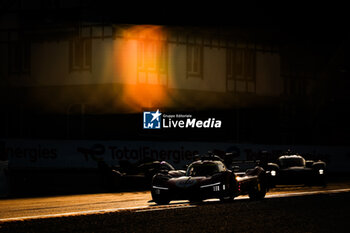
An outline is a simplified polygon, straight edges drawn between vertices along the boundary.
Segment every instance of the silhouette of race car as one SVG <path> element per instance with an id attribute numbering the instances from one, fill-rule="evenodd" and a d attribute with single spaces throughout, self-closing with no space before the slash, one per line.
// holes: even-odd
<path id="1" fill-rule="evenodd" d="M 318 184 L 324 185 L 326 176 L 326 163 L 322 161 L 317 161 L 317 162 L 310 160 L 306 160 L 301 156 L 296 154 L 294 155 L 283 155 L 278 158 L 276 163 L 268 163 L 267 169 L 267 173 L 269 178 L 269 182 L 272 187 L 278 184 L 305 184 L 309 185 Z"/>
<path id="2" fill-rule="evenodd" d="M 103 161 L 98 163 L 98 166 L 101 180 L 100 182 L 103 187 L 111 191 L 115 191 L 126 188 L 126 189 L 141 190 L 149 190 L 151 185 L 152 179 L 155 174 L 161 172 L 167 172 L 175 170 L 172 165 L 167 162 L 163 161 L 140 161 L 136 163 L 131 163 L 128 161 L 120 161 L 118 167 L 110 167 Z"/>
<path id="3" fill-rule="evenodd" d="M 233 200 L 234 197 L 241 195 L 248 194 L 251 199 L 264 199 L 267 190 L 267 186 L 265 174 L 265 170 L 262 168 L 257 166 L 253 169 L 248 169 L 245 173 L 238 176 L 232 171 L 228 169 L 220 159 L 215 159 L 205 158 L 191 163 L 188 167 L 186 173 L 175 171 L 171 171 L 157 174 L 153 177 L 151 193 L 154 202 L 158 204 L 167 204 L 173 200 L 181 200 L 200 201 L 213 198 L 218 198 L 222 201 L 226 201 Z"/>

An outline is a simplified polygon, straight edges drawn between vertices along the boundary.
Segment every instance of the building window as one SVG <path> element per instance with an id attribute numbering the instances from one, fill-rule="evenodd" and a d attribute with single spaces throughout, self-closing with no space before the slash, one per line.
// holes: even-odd
<path id="1" fill-rule="evenodd" d="M 229 48 L 227 51 L 227 77 L 228 79 L 249 80 L 254 80 L 255 78 L 255 53 L 253 49 L 233 48 Z"/>
<path id="2" fill-rule="evenodd" d="M 13 42 L 9 44 L 9 74 L 29 74 L 30 72 L 30 43 L 26 42 Z"/>
<path id="3" fill-rule="evenodd" d="M 192 44 L 188 44 L 187 47 L 187 77 L 198 77 L 202 78 L 203 58 L 203 49 L 201 45 Z"/>
<path id="4" fill-rule="evenodd" d="M 307 66 L 300 61 L 299 59 L 295 58 L 290 58 L 285 55 L 281 57 L 281 63 L 280 68 L 281 76 L 284 80 L 284 94 L 291 96 L 304 96 L 308 94 L 312 91 L 312 84 L 314 81 L 313 75 L 314 71 L 312 66 Z"/>
<path id="5" fill-rule="evenodd" d="M 146 71 L 155 72 L 157 68 L 157 52 L 156 43 L 152 41 L 140 41 L 138 44 L 138 70 L 141 71 Z"/>
<path id="6" fill-rule="evenodd" d="M 70 71 L 85 71 L 83 70 L 91 71 L 92 65 L 92 44 L 91 39 L 75 39 L 70 41 Z"/>
<path id="7" fill-rule="evenodd" d="M 166 74 L 168 69 L 168 61 L 167 56 L 168 54 L 167 47 L 166 43 L 161 43 L 159 47 L 159 70 L 161 73 Z"/>
<path id="8" fill-rule="evenodd" d="M 255 63 L 255 50 L 247 48 L 228 48 L 227 51 L 227 87 L 228 91 L 247 92 L 255 92 L 255 68 L 256 64 Z"/>
<path id="9" fill-rule="evenodd" d="M 158 84 L 166 84 L 166 80 L 168 67 L 167 54 L 167 44 L 163 42 L 156 40 L 138 40 L 137 55 L 137 79 L 139 83 Z"/>
<path id="10" fill-rule="evenodd" d="M 140 71 L 153 72 L 158 72 L 165 73 L 167 69 L 167 52 L 166 45 L 165 43 L 161 43 L 157 41 L 139 41 L 138 46 L 138 70 Z"/>

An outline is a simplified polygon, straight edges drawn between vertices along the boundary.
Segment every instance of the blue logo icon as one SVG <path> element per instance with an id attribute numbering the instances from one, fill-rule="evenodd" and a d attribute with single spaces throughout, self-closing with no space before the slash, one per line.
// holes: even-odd
<path id="1" fill-rule="evenodd" d="M 146 129 L 160 129 L 161 127 L 161 114 L 163 114 L 159 112 L 159 108 L 156 112 L 143 112 L 143 128 Z"/>

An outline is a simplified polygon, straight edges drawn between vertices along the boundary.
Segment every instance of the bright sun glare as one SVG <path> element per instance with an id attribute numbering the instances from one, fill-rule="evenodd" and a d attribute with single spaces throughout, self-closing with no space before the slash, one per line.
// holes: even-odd
<path id="1" fill-rule="evenodd" d="M 167 95 L 165 86 L 168 78 L 167 73 L 168 68 L 166 63 L 167 49 L 164 41 L 165 33 L 161 26 L 145 25 L 141 25 L 128 28 L 123 31 L 123 40 L 118 42 L 115 51 L 115 56 L 117 64 L 116 67 L 120 76 L 121 80 L 124 84 L 122 96 L 123 103 L 134 111 L 141 111 L 146 108 L 151 108 L 164 106 L 167 98 Z"/>

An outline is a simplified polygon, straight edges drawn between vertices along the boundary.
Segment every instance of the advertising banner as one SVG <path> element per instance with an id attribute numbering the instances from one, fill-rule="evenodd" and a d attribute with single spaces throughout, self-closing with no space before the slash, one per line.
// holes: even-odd
<path id="1" fill-rule="evenodd" d="M 1 140 L 2 145 L 1 152 L 1 158 L 8 158 L 8 167 L 14 168 L 97 168 L 99 161 L 103 161 L 110 166 L 118 166 L 120 161 L 125 160 L 134 163 L 148 159 L 160 160 L 170 162 L 176 169 L 182 169 L 193 160 L 195 155 L 207 153 L 209 151 L 219 151 L 223 153 L 228 153 L 232 152 L 237 155 L 236 160 L 250 160 L 259 159 L 259 155 L 261 151 L 267 151 L 270 155 L 269 159 L 273 159 L 282 154 L 288 150 L 303 155 L 306 159 L 321 160 L 326 161 L 329 172 L 349 172 L 350 162 L 350 147 L 303 146 L 280 145 L 246 144 L 206 142 L 185 142 L 181 141 L 165 142 L 141 141 L 108 141 L 66 140 L 57 141 L 51 140 Z"/>

